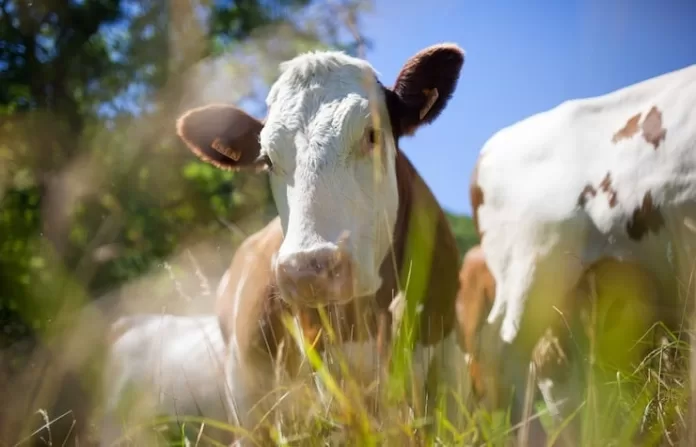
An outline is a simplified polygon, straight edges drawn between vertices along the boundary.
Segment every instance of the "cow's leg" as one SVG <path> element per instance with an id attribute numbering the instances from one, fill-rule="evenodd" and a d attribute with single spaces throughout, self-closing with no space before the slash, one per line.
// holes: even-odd
<path id="1" fill-rule="evenodd" d="M 571 328 L 563 328 L 549 329 L 534 349 L 533 361 L 536 367 L 537 379 L 537 384 L 544 402 L 558 429 L 563 430 L 559 433 L 549 433 L 558 440 L 554 445 L 572 446 L 577 444 L 579 439 L 580 419 L 576 412 L 582 403 L 583 399 L 582 393 L 584 389 L 584 357 L 579 353 L 571 340 L 569 330 L 573 330 L 576 326 L 571 324 Z"/>
<path id="2" fill-rule="evenodd" d="M 696 290 L 695 286 L 696 270 L 696 210 L 694 206 L 689 206 L 677 219 L 669 219 L 671 229 L 674 235 L 671 245 L 672 251 L 672 263 L 676 270 L 679 283 L 677 302 L 683 310 L 682 314 L 686 316 L 681 324 L 674 324 L 681 330 L 687 332 L 691 353 L 689 357 L 690 384 L 689 413 L 686 425 L 685 443 L 681 445 L 696 445 L 696 393 L 696 354 L 694 354 L 694 345 L 696 345 Z M 675 311 L 672 315 L 679 315 Z"/>
<path id="3" fill-rule="evenodd" d="M 529 366 L 534 348 L 548 327 L 552 326 L 565 299 L 578 282 L 583 270 L 582 255 L 577 246 L 563 246 L 559 244 L 521 241 L 519 245 L 514 247 L 515 253 L 496 253 L 496 247 L 484 248 L 490 268 L 497 282 L 496 299 L 488 319 L 489 323 L 503 323 L 499 333 L 503 343 L 488 348 L 494 353 L 493 360 L 498 363 L 497 367 L 500 372 L 500 399 L 510 399 L 511 423 L 516 426 L 523 422 L 526 389 L 528 385 Z M 570 234 L 567 238 L 556 236 L 554 241 L 579 239 Z"/>
<path id="4" fill-rule="evenodd" d="M 545 333 L 536 345 L 533 352 L 533 362 L 536 368 L 536 379 L 538 388 L 546 406 L 555 424 L 555 429 L 562 432 L 552 430 L 549 435 L 556 438 L 555 446 L 573 446 L 578 444 L 580 433 L 580 419 L 578 410 L 582 405 L 586 388 L 585 378 L 586 342 L 585 331 L 580 316 L 579 308 L 587 302 L 587 292 L 584 281 L 564 298 L 562 305 L 557 309 L 557 313 Z"/>
<path id="5" fill-rule="evenodd" d="M 583 400 L 585 391 L 592 386 L 594 399 L 588 402 L 587 414 L 591 417 L 601 413 L 621 383 L 616 381 L 617 373 L 629 376 L 643 359 L 645 352 L 640 348 L 639 339 L 645 336 L 654 320 L 655 300 L 658 296 L 658 287 L 652 276 L 635 264 L 606 259 L 591 266 L 577 290 L 570 296 L 567 311 L 555 324 L 552 333 L 548 333 L 535 348 L 534 358 L 539 370 L 539 386 L 547 406 L 558 425 L 573 417 L 564 430 L 561 438 L 576 442 L 580 435 L 580 420 L 576 412 Z M 588 358 L 594 358 L 596 365 L 587 364 Z"/>
<path id="6" fill-rule="evenodd" d="M 487 349 L 486 359 L 494 365 L 488 368 L 498 371 L 498 379 L 495 402 L 499 406 L 510 411 L 510 425 L 516 429 L 518 436 L 525 436 L 534 435 L 534 444 L 544 445 L 546 441 L 538 430 L 531 430 L 537 427 L 533 421 L 525 421 L 525 406 L 532 404 L 527 401 L 527 396 L 534 396 L 536 389 L 533 379 L 528 376 L 531 372 L 529 366 L 532 360 L 533 349 L 541 334 L 540 328 L 544 323 L 530 324 L 530 318 L 522 318 L 519 332 L 514 340 L 510 342 L 503 340 L 502 344 L 498 344 L 492 349 Z M 528 445 L 532 439 L 528 438 L 522 445 Z M 520 289 L 512 291 L 519 293 Z M 526 312 L 531 313 L 529 307 Z M 534 390 L 527 389 L 531 386 Z M 501 331 L 505 330 L 504 326 Z"/>
<path id="7" fill-rule="evenodd" d="M 271 445 L 269 426 L 276 426 L 279 414 L 288 414 L 288 410 L 294 407 L 293 398 L 288 392 L 290 385 L 308 385 L 313 379 L 308 362 L 304 361 L 303 349 L 300 345 L 301 341 L 279 324 L 274 324 L 273 329 L 266 330 L 262 329 L 254 335 L 254 343 L 241 350 L 235 336 L 232 338 L 225 364 L 226 392 L 229 421 L 242 431 L 233 445 L 241 446 L 252 445 Z M 298 337 L 301 330 L 299 321 L 295 320 Z M 270 344 L 276 348 L 269 350 Z M 299 386 L 299 390 L 307 389 Z"/>
<path id="8" fill-rule="evenodd" d="M 416 343 L 412 357 L 411 371 L 414 376 L 413 382 L 417 388 L 409 393 L 409 404 L 422 412 L 427 406 L 432 409 L 431 396 L 445 397 L 444 416 L 449 423 L 457 428 L 462 427 L 464 414 L 460 411 L 462 406 L 466 407 L 469 402 L 471 391 L 471 381 L 468 373 L 469 363 L 469 356 L 462 351 L 457 338 L 459 334 L 456 328 L 432 347 Z M 392 314 L 392 337 L 397 340 L 405 306 L 405 296 L 400 293 L 393 299 L 389 309 Z"/>
<path id="9" fill-rule="evenodd" d="M 235 446 L 255 445 L 254 439 L 259 435 L 255 430 L 259 427 L 268 405 L 263 405 L 264 394 L 273 389 L 274 379 L 272 372 L 272 362 L 270 356 L 266 362 L 263 358 L 243 354 L 235 345 L 231 345 L 225 364 L 225 371 L 226 385 L 225 390 L 229 412 L 228 420 L 235 428 Z"/>
<path id="10" fill-rule="evenodd" d="M 463 352 L 458 343 L 456 330 L 452 330 L 449 334 L 433 347 L 429 348 L 432 353 L 427 376 L 426 390 L 428 395 L 435 397 L 442 411 L 442 417 L 459 432 L 467 425 L 463 409 L 468 407 L 469 401 L 472 397 L 471 392 L 472 386 L 468 370 L 468 355 Z"/>

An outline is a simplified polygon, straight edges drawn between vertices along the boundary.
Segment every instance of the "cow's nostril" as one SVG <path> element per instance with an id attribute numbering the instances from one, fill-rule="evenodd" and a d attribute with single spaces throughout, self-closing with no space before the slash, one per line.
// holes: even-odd
<path id="1" fill-rule="evenodd" d="M 349 255 L 338 250 L 334 247 L 329 247 L 306 252 L 302 252 L 283 257 L 279 261 L 276 267 L 276 272 L 279 286 L 281 290 L 281 295 L 288 299 L 301 301 L 307 303 L 315 302 L 319 304 L 339 300 L 344 300 L 352 297 L 351 264 L 351 259 Z"/>

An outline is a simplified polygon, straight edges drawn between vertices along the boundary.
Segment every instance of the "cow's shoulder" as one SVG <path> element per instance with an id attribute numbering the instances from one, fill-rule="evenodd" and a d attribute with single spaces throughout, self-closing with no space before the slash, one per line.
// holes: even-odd
<path id="1" fill-rule="evenodd" d="M 271 256 L 277 249 L 282 241 L 283 236 L 280 218 L 277 216 L 269 222 L 261 229 L 244 239 L 235 253 L 235 259 L 240 255 L 245 256 L 249 254 L 254 254 L 258 256 Z"/>
<path id="2" fill-rule="evenodd" d="M 495 225 L 512 225 L 516 222 L 533 221 L 558 221 L 568 219 L 574 212 L 578 190 L 583 184 L 587 158 L 581 155 L 581 142 L 576 136 L 582 133 L 578 128 L 583 108 L 576 101 L 566 101 L 549 110 L 535 114 L 499 130 L 488 139 L 482 148 L 471 179 L 470 196 L 477 229 L 481 237 Z M 504 211 L 504 216 L 497 214 Z"/>
<path id="3" fill-rule="evenodd" d="M 394 249 L 397 265 L 401 266 L 402 271 L 395 275 L 394 260 L 387 257 L 380 268 L 384 282 L 376 298 L 381 310 L 387 312 L 399 285 L 395 276 L 400 275 L 401 289 L 405 287 L 410 274 L 409 269 L 427 271 L 427 282 L 421 297 L 421 341 L 427 345 L 440 341 L 443 334 L 448 334 L 454 325 L 455 317 L 452 311 L 455 305 L 459 285 L 458 275 L 461 259 L 455 237 L 445 213 L 429 187 L 405 154 L 399 150 L 396 162 L 400 206 L 394 233 Z M 430 250 L 430 256 L 424 255 L 417 250 Z M 424 236 L 429 234 L 433 237 L 427 241 Z"/>
<path id="4" fill-rule="evenodd" d="M 282 241 L 282 230 L 279 217 L 276 217 L 261 229 L 245 238 L 235 252 L 229 267 L 222 277 L 217 291 L 216 312 L 221 319 L 230 318 L 235 302 L 235 297 L 241 296 L 239 290 L 245 288 L 244 300 L 253 304 L 256 300 L 261 299 L 265 296 L 265 289 L 271 286 L 274 279 L 271 273 L 271 264 L 273 255 L 278 249 Z M 229 335 L 223 329 L 225 336 Z"/>

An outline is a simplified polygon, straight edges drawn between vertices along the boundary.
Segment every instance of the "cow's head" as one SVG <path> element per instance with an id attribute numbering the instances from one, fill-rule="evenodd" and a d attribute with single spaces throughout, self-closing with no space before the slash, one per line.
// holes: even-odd
<path id="1" fill-rule="evenodd" d="M 269 171 L 272 192 L 282 223 L 284 239 L 274 263 L 274 269 L 283 300 L 311 306 L 341 302 L 375 293 L 381 284 L 379 269 L 389 250 L 400 200 L 395 165 L 398 138 L 434 120 L 442 111 L 455 89 L 464 58 L 463 50 L 450 43 L 425 48 L 406 62 L 392 88 L 383 87 L 370 63 L 339 52 L 316 52 L 304 54 L 280 65 L 281 74 L 267 96 L 268 115 L 264 123 L 229 105 L 212 105 L 191 110 L 178 120 L 178 134 L 194 153 L 204 160 L 222 169 L 257 168 Z"/>

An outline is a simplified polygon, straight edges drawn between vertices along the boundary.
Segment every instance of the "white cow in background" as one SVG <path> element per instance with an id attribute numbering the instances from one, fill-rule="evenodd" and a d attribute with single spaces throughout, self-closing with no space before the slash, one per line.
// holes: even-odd
<path id="1" fill-rule="evenodd" d="M 506 384 L 523 385 L 526 368 L 534 345 L 555 313 L 553 308 L 577 283 L 586 268 L 601 259 L 616 259 L 634 262 L 656 277 L 661 297 L 659 318 L 672 327 L 677 326 L 685 308 L 679 301 L 680 284 L 688 284 L 693 262 L 694 230 L 696 219 L 696 64 L 598 97 L 568 101 L 548 111 L 537 114 L 498 132 L 483 147 L 471 183 L 471 198 L 475 221 L 487 263 L 497 284 L 493 306 L 488 318 L 489 323 L 501 324 L 499 333 L 504 351 L 502 372 L 507 375 Z"/>
<path id="2" fill-rule="evenodd" d="M 220 330 L 217 317 L 213 315 L 195 316 L 185 316 L 146 314 L 121 317 L 111 326 L 111 343 L 104 376 L 105 410 L 101 436 L 101 445 L 113 445 L 133 423 L 148 422 L 143 419 L 164 415 L 169 416 L 200 416 L 213 420 L 225 422 L 227 418 L 224 387 L 225 383 L 222 375 L 225 347 Z M 119 412 L 119 406 L 127 403 L 126 410 Z M 131 407 L 130 402 L 135 403 L 135 408 Z M 204 435 L 211 430 L 205 428 Z"/>

